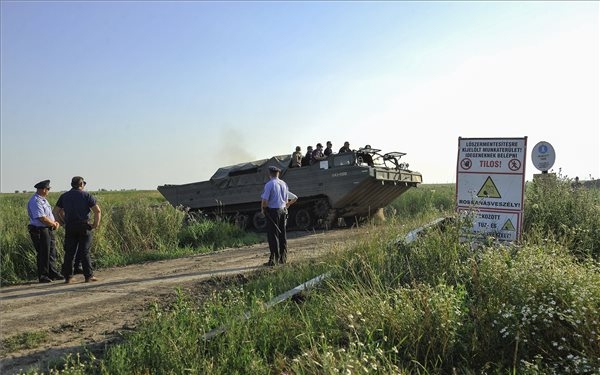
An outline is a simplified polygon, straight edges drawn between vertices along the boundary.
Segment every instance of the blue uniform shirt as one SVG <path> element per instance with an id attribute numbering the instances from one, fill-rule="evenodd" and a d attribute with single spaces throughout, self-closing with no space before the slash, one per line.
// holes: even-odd
<path id="1" fill-rule="evenodd" d="M 90 208 L 97 204 L 95 197 L 86 191 L 74 188 L 69 191 L 61 195 L 57 201 L 56 206 L 63 209 L 65 214 L 65 225 L 83 223 L 87 223 L 89 218 Z"/>
<path id="2" fill-rule="evenodd" d="M 261 198 L 267 201 L 268 208 L 285 208 L 287 200 L 288 194 L 288 187 L 286 183 L 282 180 L 278 178 L 271 178 L 265 185 Z"/>
<path id="3" fill-rule="evenodd" d="M 36 193 L 30 199 L 27 206 L 30 224 L 37 227 L 45 227 L 48 226 L 39 219 L 44 216 L 53 221 L 54 221 L 54 216 L 53 216 L 51 207 L 46 198 L 41 196 Z"/>

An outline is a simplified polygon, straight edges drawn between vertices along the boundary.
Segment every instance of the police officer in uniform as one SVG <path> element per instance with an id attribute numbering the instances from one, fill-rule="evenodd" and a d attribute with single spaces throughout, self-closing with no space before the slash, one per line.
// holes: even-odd
<path id="1" fill-rule="evenodd" d="M 65 283 L 70 283 L 73 275 L 73 268 L 75 255 L 81 256 L 84 277 L 86 282 L 90 282 L 99 280 L 93 274 L 90 255 L 90 249 L 93 237 L 92 230 L 99 227 L 101 216 L 101 211 L 96 199 L 88 192 L 84 190 L 86 183 L 83 177 L 77 176 L 72 178 L 71 185 L 72 189 L 62 194 L 59 198 L 54 209 L 54 214 L 65 224 L 65 233 L 64 248 L 65 252 L 62 270 L 65 279 Z M 92 211 L 94 219 L 92 224 L 89 223 L 89 215 Z"/>
<path id="2" fill-rule="evenodd" d="M 50 180 L 45 180 L 33 185 L 37 190 L 35 194 L 29 199 L 27 207 L 29 219 L 28 230 L 37 254 L 37 268 L 38 278 L 40 283 L 48 283 L 54 280 L 59 280 L 64 277 L 55 268 L 56 256 L 55 239 L 54 232 L 61 225 L 55 219 L 51 207 L 46 198 L 50 190 Z"/>
<path id="3" fill-rule="evenodd" d="M 267 219 L 267 236 L 269 245 L 270 253 L 269 261 L 264 265 L 273 266 L 278 263 L 285 264 L 287 259 L 287 236 L 286 232 L 287 216 L 287 208 L 296 201 L 297 197 L 289 192 L 288 186 L 283 180 L 279 179 L 280 169 L 275 166 L 269 166 L 270 180 L 265 184 L 263 193 L 261 195 L 261 210 Z"/>

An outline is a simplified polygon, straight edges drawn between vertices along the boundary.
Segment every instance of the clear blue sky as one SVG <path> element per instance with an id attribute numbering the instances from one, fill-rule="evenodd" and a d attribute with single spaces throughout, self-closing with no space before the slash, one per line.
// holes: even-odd
<path id="1" fill-rule="evenodd" d="M 1 191 L 32 190 L 36 181 L 51 179 L 54 190 L 66 190 L 73 175 L 85 176 L 89 189 L 155 189 L 157 185 L 207 180 L 218 167 L 290 153 L 299 144 L 302 148 L 331 140 L 336 151 L 347 139 L 355 149 L 368 143 L 385 151 L 406 151 L 405 161 L 429 183 L 455 182 L 458 137 L 528 137 L 527 179 L 537 172 L 530 159 L 532 147 L 539 141 L 551 142 L 557 154 L 553 170 L 569 177 L 600 178 L 600 117 L 599 2 L 312 2 L 289 2 L 63 1 L 1 1 Z"/>

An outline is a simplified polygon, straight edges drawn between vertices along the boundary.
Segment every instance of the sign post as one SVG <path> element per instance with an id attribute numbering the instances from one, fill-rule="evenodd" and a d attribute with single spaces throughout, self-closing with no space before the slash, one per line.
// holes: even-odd
<path id="1" fill-rule="evenodd" d="M 523 215 L 526 152 L 527 144 L 527 137 L 519 138 L 459 138 L 457 168 L 456 197 L 457 211 L 470 217 L 471 228 L 463 228 L 463 240 L 469 234 L 477 239 L 493 237 L 500 241 L 514 241 L 520 239 Z"/>
<path id="2" fill-rule="evenodd" d="M 555 152 L 553 147 L 549 142 L 541 141 L 536 144 L 532 152 L 532 161 L 535 167 L 543 173 L 547 173 L 550 168 L 554 165 L 555 159 Z"/>

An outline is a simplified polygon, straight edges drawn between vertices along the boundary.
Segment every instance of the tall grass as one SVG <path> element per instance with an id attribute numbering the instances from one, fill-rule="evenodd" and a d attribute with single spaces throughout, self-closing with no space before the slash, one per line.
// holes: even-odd
<path id="1" fill-rule="evenodd" d="M 536 367 L 546 373 L 566 374 L 571 373 L 592 373 L 600 367 L 598 332 L 600 328 L 600 270 L 597 263 L 590 262 L 584 263 L 577 262 L 561 244 L 545 242 L 544 244 L 532 243 L 516 252 L 506 251 L 487 251 L 482 254 L 482 259 L 472 267 L 470 288 L 473 296 L 479 303 L 472 309 L 472 317 L 480 323 L 473 327 L 473 336 L 477 338 L 477 346 L 473 351 L 473 357 L 480 363 L 500 363 L 505 369 L 509 364 L 520 369 Z"/>
<path id="2" fill-rule="evenodd" d="M 184 219 L 186 212 L 174 208 L 165 202 L 161 195 L 156 191 L 128 191 L 124 192 L 99 192 L 94 194 L 102 211 L 101 227 L 93 231 L 92 258 L 96 267 L 100 268 L 175 257 L 193 253 L 210 251 L 228 246 L 237 246 L 242 244 L 259 242 L 261 238 L 255 234 L 246 233 L 231 223 L 200 220 L 188 225 Z M 31 194 L 0 194 L 0 230 L 1 262 L 0 284 L 11 284 L 31 280 L 37 277 L 35 252 L 27 231 L 28 218 L 26 206 Z M 55 232 L 57 247 L 59 267 L 63 257 L 64 228 Z M 60 193 L 51 193 L 48 199 L 53 208 Z M 189 233 L 205 233 L 193 241 L 189 241 Z"/>
<path id="3" fill-rule="evenodd" d="M 416 188 L 410 189 L 395 200 L 385 209 L 387 217 L 400 215 L 403 218 L 414 218 L 429 213 L 441 213 L 451 211 L 455 208 L 455 185 L 451 184 L 423 184 Z"/>
<path id="4" fill-rule="evenodd" d="M 482 248 L 474 251 L 467 245 L 456 246 L 452 262 L 428 262 L 427 253 L 439 260 L 439 253 L 433 249 L 458 235 L 445 232 L 434 233 L 412 245 L 395 245 L 398 230 L 385 226 L 386 235 L 377 232 L 355 246 L 341 259 L 330 259 L 332 277 L 304 300 L 287 302 L 266 310 L 263 304 L 275 294 L 273 288 L 253 289 L 251 285 L 214 295 L 199 306 L 182 294 L 179 302 L 167 309 L 156 307 L 143 329 L 133 334 L 125 344 L 112 347 L 102 365 L 102 373 L 191 373 L 220 374 L 270 373 L 310 374 L 369 373 L 532 373 L 538 374 L 593 373 L 600 363 L 597 356 L 600 307 L 600 281 L 597 264 L 576 262 L 557 242 L 545 249 L 532 245 L 517 249 Z M 202 334 L 222 325 L 227 327 L 226 333 L 209 341 L 201 340 Z M 306 266 L 294 268 L 300 273 Z M 248 312 L 249 321 L 241 318 Z M 391 262 L 402 262 L 391 268 Z"/>
<path id="5" fill-rule="evenodd" d="M 537 178 L 526 186 L 524 220 L 523 225 L 526 236 L 540 236 L 558 240 L 580 258 L 592 257 L 600 261 L 600 189 L 574 188 L 570 179 L 560 176 L 549 175 L 545 178 Z"/>
<path id="6" fill-rule="evenodd" d="M 27 203 L 30 196 L 26 194 L 0 194 L 0 259 L 1 263 L 0 278 L 0 284 L 12 283 L 21 280 L 33 279 L 37 277 L 36 254 L 27 230 L 27 226 L 29 223 L 27 212 Z"/>
<path id="7" fill-rule="evenodd" d="M 181 229 L 185 213 L 174 209 L 170 206 L 165 204 L 150 206 L 142 202 L 134 201 L 120 205 L 107 202 L 103 204 L 103 213 L 102 224 L 94 234 L 94 257 L 99 267 L 104 267 L 129 264 L 133 260 L 152 259 L 154 253 L 162 253 L 178 247 L 178 236 Z"/>

